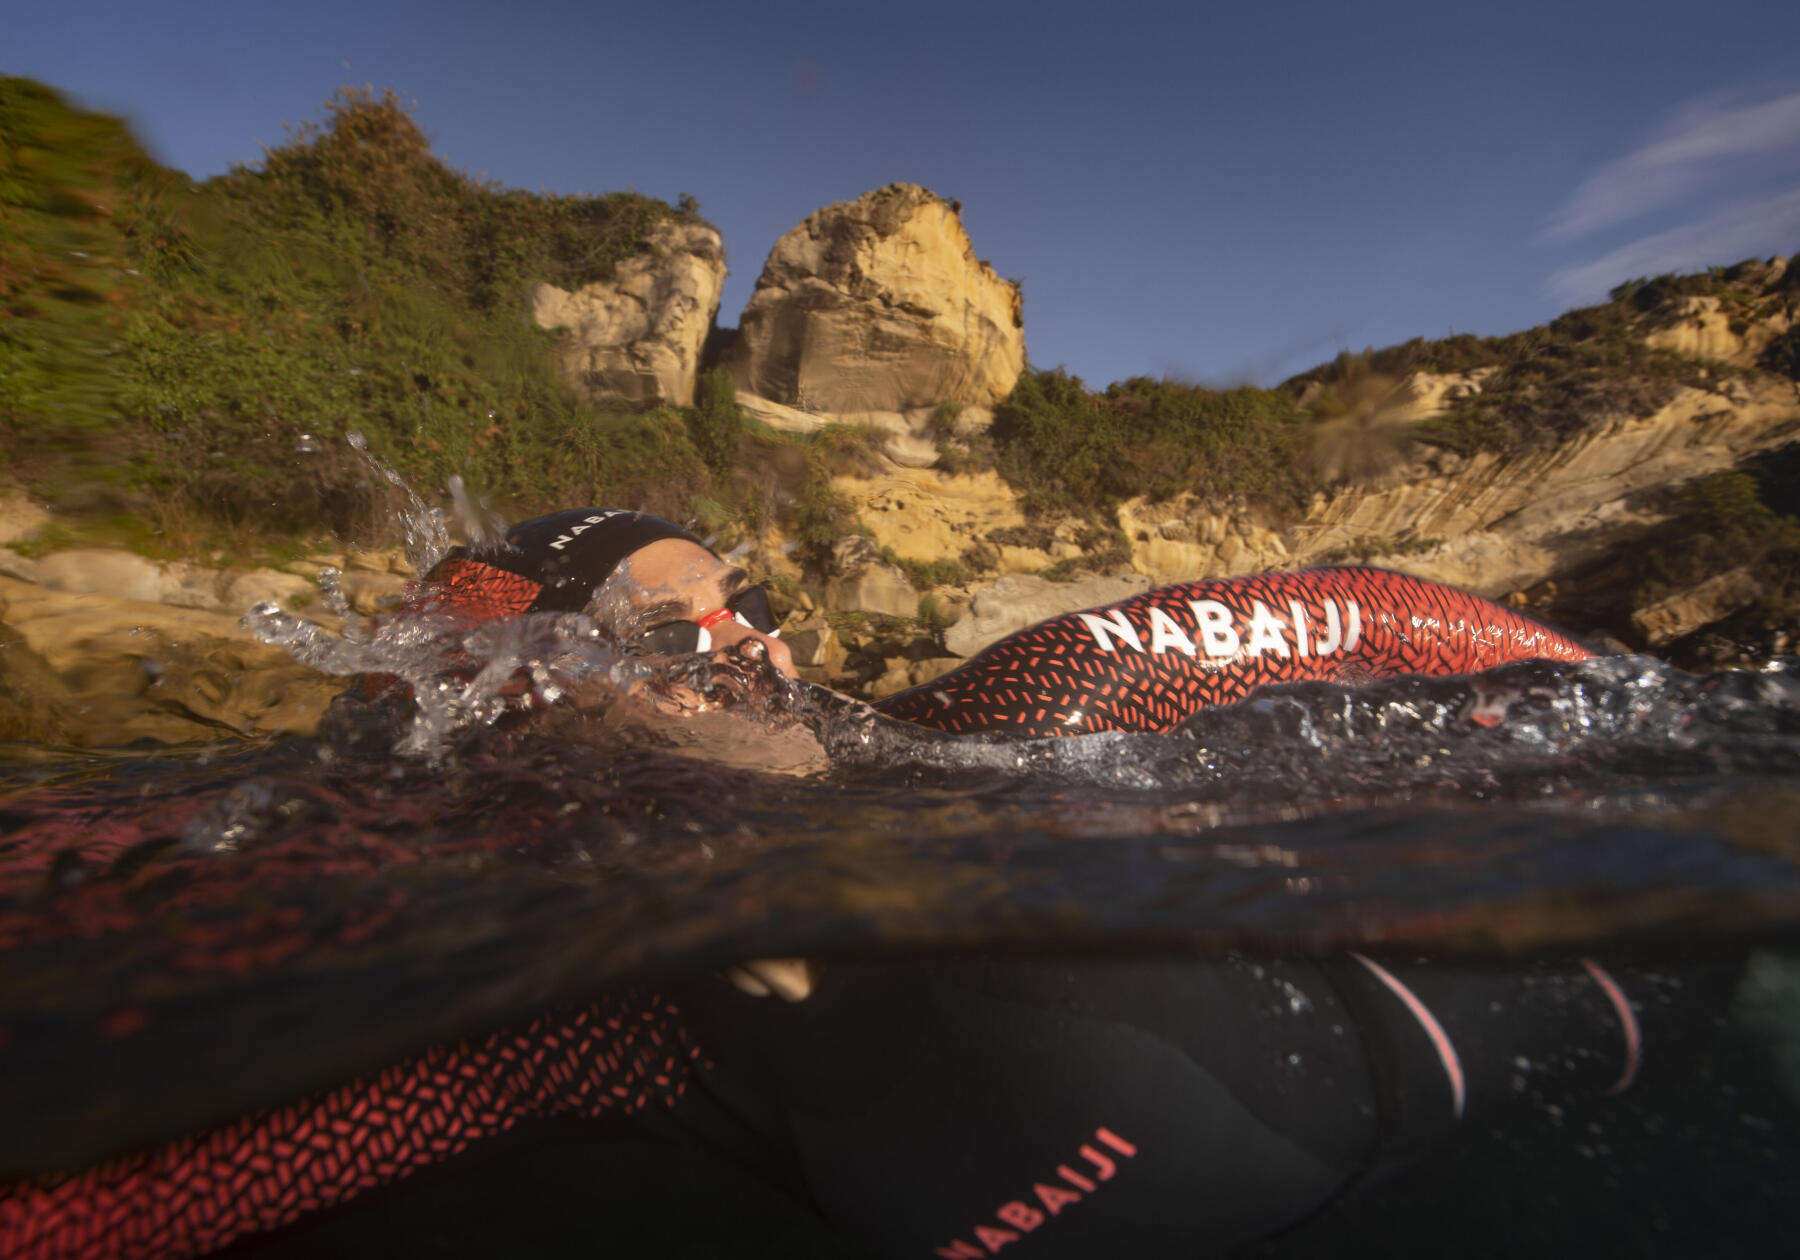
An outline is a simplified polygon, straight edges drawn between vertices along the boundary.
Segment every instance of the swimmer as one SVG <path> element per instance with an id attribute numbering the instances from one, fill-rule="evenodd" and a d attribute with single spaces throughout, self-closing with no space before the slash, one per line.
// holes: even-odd
<path id="1" fill-rule="evenodd" d="M 1391 675 L 1472 673 L 1524 659 L 1584 660 L 1592 653 L 1564 635 L 1497 604 L 1439 584 L 1377 569 L 1331 568 L 1171 585 L 1101 608 L 1063 614 L 1000 640 L 960 667 L 929 683 L 876 703 L 875 709 L 899 720 L 955 733 L 1063 736 L 1110 730 L 1168 732 L 1201 708 L 1241 700 L 1258 686 L 1311 679 L 1350 682 Z M 527 612 L 586 612 L 608 623 L 628 651 L 667 655 L 699 653 L 766 661 L 788 678 L 796 674 L 766 594 L 745 571 L 718 558 L 693 535 L 658 517 L 584 507 L 522 523 L 508 532 L 505 546 L 475 555 L 459 549 L 439 563 L 428 578 L 429 607 L 475 620 Z"/>
<path id="2" fill-rule="evenodd" d="M 0 1187 L 0 1251 L 15 1258 L 196 1256 L 304 1219 L 463 1156 L 482 1140 L 554 1117 L 631 1118 L 742 1166 L 806 1204 L 872 1255 L 973 1260 L 1018 1246 L 1019 1257 L 1212 1255 L 1287 1226 L 1353 1187 L 1408 1164 L 1448 1134 L 1526 1096 L 1545 1106 L 1570 1106 L 1633 1088 L 1656 1044 L 1721 990 L 1585 960 L 1494 969 L 1361 954 L 1327 961 L 971 955 L 879 961 L 770 960 L 657 992 L 624 990 L 410 1060 L 322 1094 L 90 1169 Z M 1446 587 L 1373 570 L 1336 569 L 1179 585 L 1049 621 L 999 642 L 951 674 L 875 706 L 897 718 L 952 731 L 1064 736 L 1096 730 L 1168 730 L 1201 706 L 1234 701 L 1265 682 L 1471 671 L 1530 656 L 1579 661 L 1586 649 L 1519 615 Z M 763 591 L 679 526 L 635 513 L 581 508 L 515 526 L 504 550 L 453 553 L 435 568 L 419 606 L 475 621 L 533 611 L 588 612 L 604 618 L 627 651 L 765 663 L 787 677 L 795 670 Z"/>

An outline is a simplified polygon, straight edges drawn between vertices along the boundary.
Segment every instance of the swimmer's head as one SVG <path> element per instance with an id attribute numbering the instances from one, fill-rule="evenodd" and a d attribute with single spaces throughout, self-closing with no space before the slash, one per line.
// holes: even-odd
<path id="1" fill-rule="evenodd" d="M 741 568 L 728 564 L 692 538 L 669 537 L 652 541 L 623 558 L 612 578 L 597 593 L 595 612 L 612 621 L 628 643 L 662 655 L 734 648 L 753 659 L 766 659 L 781 675 L 795 676 L 790 650 L 779 639 L 779 630 L 764 589 Z"/>
<path id="2" fill-rule="evenodd" d="M 659 541 L 678 540 L 711 555 L 697 537 L 671 522 L 648 514 L 601 508 L 577 508 L 522 522 L 507 531 L 504 551 L 480 554 L 480 560 L 536 582 L 539 588 L 526 611 L 578 612 L 587 609 L 596 592 L 633 553 Z"/>
<path id="3" fill-rule="evenodd" d="M 745 655 L 767 659 L 782 675 L 794 676 L 791 654 L 782 642 L 765 592 L 741 569 L 724 562 L 687 530 L 664 519 L 640 513 L 600 508 L 578 508 L 523 522 L 507 531 L 505 546 L 473 556 L 454 554 L 458 562 L 482 564 L 531 584 L 521 592 L 521 611 L 589 612 L 609 623 L 626 643 L 649 653 L 675 655 L 736 647 Z"/>

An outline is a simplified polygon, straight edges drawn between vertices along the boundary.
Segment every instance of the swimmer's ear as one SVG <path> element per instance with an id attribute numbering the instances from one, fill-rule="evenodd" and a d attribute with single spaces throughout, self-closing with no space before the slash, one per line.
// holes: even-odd
<path id="1" fill-rule="evenodd" d="M 814 989 L 818 976 L 818 964 L 804 959 L 765 959 L 752 961 L 727 969 L 724 977 L 741 991 L 757 997 L 776 995 L 789 1002 L 804 1001 Z"/>

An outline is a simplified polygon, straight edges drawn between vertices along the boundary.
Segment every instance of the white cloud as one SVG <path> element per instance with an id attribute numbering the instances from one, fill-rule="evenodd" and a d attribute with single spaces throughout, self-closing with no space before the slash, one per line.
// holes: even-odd
<path id="1" fill-rule="evenodd" d="M 1630 279 L 1731 262 L 1768 253 L 1800 250 L 1800 187 L 1777 195 L 1733 204 L 1707 218 L 1633 241 L 1593 262 L 1561 269 L 1551 276 L 1545 288 L 1549 295 L 1566 304 L 1579 305 L 1600 301 L 1612 287 Z"/>
<path id="2" fill-rule="evenodd" d="M 1602 167 L 1581 184 L 1569 201 L 1553 215 L 1543 235 L 1552 240 L 1569 240 L 1627 220 L 1701 190 L 1736 163 L 1751 165 L 1763 175 L 1777 174 L 1791 164 L 1800 168 L 1800 92 L 1751 104 L 1727 107 L 1716 98 L 1704 98 L 1679 107 L 1642 147 Z"/>

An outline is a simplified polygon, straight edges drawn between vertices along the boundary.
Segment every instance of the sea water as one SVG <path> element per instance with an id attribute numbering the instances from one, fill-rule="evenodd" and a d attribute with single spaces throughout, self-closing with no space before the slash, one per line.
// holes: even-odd
<path id="1" fill-rule="evenodd" d="M 14 747 L 0 769 L 0 1174 L 66 1167 L 321 1088 L 423 1048 L 628 981 L 695 976 L 753 957 L 831 957 L 969 948 L 1320 956 L 1355 948 L 1496 960 L 1588 955 L 1636 961 L 1741 960 L 1744 980 L 1699 1069 L 1676 1093 L 1625 1101 L 1599 1121 L 1532 1112 L 1462 1133 L 1428 1166 L 1357 1195 L 1257 1254 L 1773 1254 L 1796 1223 L 1800 1103 L 1800 660 L 1700 677 L 1643 657 L 1510 665 L 1482 676 L 1285 685 L 1195 717 L 1175 732 L 1030 740 L 953 737 L 904 725 L 751 661 L 645 661 L 622 654 L 603 627 L 580 616 L 532 616 L 471 631 L 431 617 L 320 627 L 264 606 L 249 617 L 260 634 L 327 672 L 392 674 L 414 693 L 404 711 L 346 701 L 319 740 L 88 754 Z M 682 743 L 679 727 L 569 718 L 554 727 L 512 728 L 522 686 L 544 702 L 643 701 L 708 719 L 711 742 Z M 817 755 L 774 774 L 725 755 L 787 737 L 807 741 Z"/>

